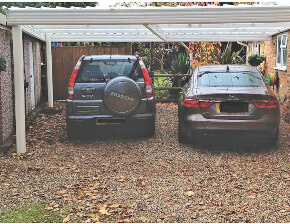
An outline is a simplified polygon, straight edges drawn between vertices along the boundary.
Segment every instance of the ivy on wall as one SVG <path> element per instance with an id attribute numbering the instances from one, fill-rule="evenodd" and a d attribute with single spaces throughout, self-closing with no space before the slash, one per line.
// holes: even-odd
<path id="1" fill-rule="evenodd" d="M 6 61 L 4 56 L 2 55 L 0 55 L 0 73 L 2 71 L 6 71 Z"/>

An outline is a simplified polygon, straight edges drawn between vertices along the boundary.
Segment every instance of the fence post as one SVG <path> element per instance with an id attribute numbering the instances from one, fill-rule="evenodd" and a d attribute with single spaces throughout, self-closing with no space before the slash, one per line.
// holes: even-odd
<path id="1" fill-rule="evenodd" d="M 181 87 L 181 80 L 182 76 L 180 75 L 178 75 L 178 79 L 177 86 L 180 87 Z M 181 90 L 178 90 L 177 99 L 178 101 L 180 98 L 181 94 Z"/>

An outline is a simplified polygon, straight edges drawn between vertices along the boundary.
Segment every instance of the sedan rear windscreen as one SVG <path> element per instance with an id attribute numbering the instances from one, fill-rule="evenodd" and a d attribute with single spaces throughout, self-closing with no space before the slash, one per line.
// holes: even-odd
<path id="1" fill-rule="evenodd" d="M 198 86 L 213 87 L 259 87 L 263 86 L 263 83 L 259 73 L 251 72 L 206 72 L 199 75 L 198 74 L 197 80 Z"/>
<path id="2" fill-rule="evenodd" d="M 105 60 L 84 60 L 81 65 L 75 82 L 100 82 L 120 76 L 125 76 L 130 78 L 135 79 L 143 78 L 143 74 L 139 64 L 137 60 L 119 59 L 109 59 Z"/>

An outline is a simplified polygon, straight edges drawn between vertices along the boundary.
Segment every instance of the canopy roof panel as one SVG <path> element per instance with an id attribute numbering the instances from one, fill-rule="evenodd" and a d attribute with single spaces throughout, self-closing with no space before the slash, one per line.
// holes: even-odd
<path id="1" fill-rule="evenodd" d="M 59 7 L 55 8 L 17 8 L 13 7 L 6 10 L 7 14 L 7 25 L 24 25 L 25 29 L 35 36 L 44 39 L 46 34 L 50 34 L 52 41 L 68 41 L 72 42 L 76 41 L 127 42 L 144 42 L 165 41 L 169 42 L 186 41 L 259 41 L 270 40 L 272 35 L 290 28 L 290 5 L 263 5 L 255 4 L 257 5 L 219 6 L 164 7 L 108 8 L 93 7 L 81 8 L 74 7 L 68 8 Z"/>

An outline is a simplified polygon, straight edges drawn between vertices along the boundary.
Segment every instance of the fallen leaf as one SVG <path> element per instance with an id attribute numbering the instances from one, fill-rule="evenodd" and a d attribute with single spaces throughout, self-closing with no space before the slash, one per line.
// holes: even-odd
<path id="1" fill-rule="evenodd" d="M 84 215 L 84 214 L 80 212 L 79 211 L 76 215 L 80 217 L 83 217 Z"/>
<path id="2" fill-rule="evenodd" d="M 164 203 L 165 202 L 169 200 L 169 198 L 163 198 Z"/>
<path id="3" fill-rule="evenodd" d="M 49 211 L 53 210 L 53 207 L 46 207 L 45 210 Z"/>
<path id="4" fill-rule="evenodd" d="M 122 175 L 120 175 L 120 179 L 126 179 L 126 177 Z"/>
<path id="5" fill-rule="evenodd" d="M 197 218 L 197 214 L 195 213 L 190 216 L 192 220 L 193 219 L 196 219 Z"/>
<path id="6" fill-rule="evenodd" d="M 190 197 L 190 196 L 194 196 L 196 194 L 192 191 L 188 191 L 187 190 L 186 195 Z"/>
<path id="7" fill-rule="evenodd" d="M 142 217 L 140 218 L 142 222 L 148 223 L 149 221 L 146 217 Z"/>
<path id="8" fill-rule="evenodd" d="M 145 199 L 148 199 L 149 197 L 149 195 L 145 194 L 147 195 L 143 195 L 144 200 Z"/>
<path id="9" fill-rule="evenodd" d="M 70 218 L 71 214 L 70 214 L 65 218 L 63 219 L 63 223 L 66 223 L 70 221 Z"/>
<path id="10" fill-rule="evenodd" d="M 95 222 L 100 222 L 99 217 L 95 216 L 97 217 L 92 218 L 92 221 Z"/>
<path id="11" fill-rule="evenodd" d="M 121 206 L 118 204 L 111 204 L 113 205 L 108 205 L 109 208 L 117 208 Z"/>
<path id="12" fill-rule="evenodd" d="M 248 198 L 253 199 L 257 198 L 256 197 L 256 195 L 252 194 L 253 195 L 249 195 Z"/>
<path id="13" fill-rule="evenodd" d="M 103 207 L 102 206 L 99 210 L 99 214 L 100 213 L 104 215 L 110 215 L 110 213 Z"/>

